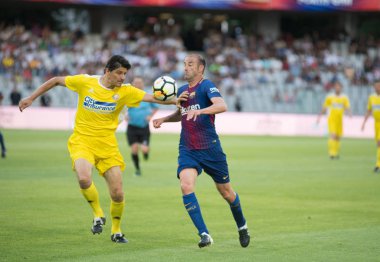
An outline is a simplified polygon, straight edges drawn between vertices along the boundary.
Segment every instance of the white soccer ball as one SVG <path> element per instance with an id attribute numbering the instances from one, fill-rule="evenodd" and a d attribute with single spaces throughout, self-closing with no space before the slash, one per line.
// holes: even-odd
<path id="1" fill-rule="evenodd" d="M 153 93 L 154 97 L 158 100 L 164 101 L 173 99 L 176 96 L 177 92 L 177 86 L 176 81 L 172 78 L 168 76 L 161 76 L 154 81 L 153 86 Z"/>

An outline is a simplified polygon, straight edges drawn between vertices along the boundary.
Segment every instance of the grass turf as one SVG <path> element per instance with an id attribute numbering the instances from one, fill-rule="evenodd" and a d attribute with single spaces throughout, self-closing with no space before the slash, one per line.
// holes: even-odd
<path id="1" fill-rule="evenodd" d="M 380 175 L 372 173 L 375 160 L 375 143 L 371 140 L 343 139 L 340 160 L 329 160 L 326 151 L 327 140 L 323 138 L 301 138 L 234 136 L 222 136 L 222 143 L 228 158 L 233 187 L 239 193 L 253 240 L 248 248 L 244 249 L 240 247 L 234 221 L 227 205 L 218 194 L 210 178 L 204 174 L 199 177 L 196 191 L 206 223 L 215 241 L 213 247 L 202 249 L 197 248 L 198 236 L 182 204 L 181 194 L 176 176 L 178 135 L 154 134 L 152 138 L 152 152 L 148 162 L 141 161 L 143 177 L 134 177 L 128 150 L 123 133 L 118 135 L 120 147 L 127 163 L 127 168 L 124 174 L 124 187 L 126 194 L 126 206 L 122 227 L 130 243 L 121 246 L 110 241 L 110 223 L 106 225 L 104 234 L 93 236 L 90 232 L 92 215 L 88 205 L 80 194 L 66 147 L 69 132 L 3 130 L 8 152 L 7 159 L 0 159 L 0 254 L 0 261 L 218 261 L 379 261 L 380 253 L 378 246 L 380 235 Z M 103 179 L 94 172 L 94 180 L 99 190 L 102 205 L 110 222 L 108 192 Z"/>

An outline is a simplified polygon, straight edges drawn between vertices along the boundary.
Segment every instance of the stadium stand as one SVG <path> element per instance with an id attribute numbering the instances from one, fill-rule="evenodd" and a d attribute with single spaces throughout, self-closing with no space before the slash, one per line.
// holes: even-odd
<path id="1" fill-rule="evenodd" d="M 372 90 L 370 85 L 373 79 L 380 78 L 380 45 L 378 39 L 370 38 L 351 39 L 343 34 L 337 35 L 336 39 L 325 40 L 315 35 L 296 38 L 286 33 L 274 40 L 263 36 L 238 34 L 232 37 L 211 30 L 204 39 L 203 51 L 207 58 L 208 64 L 207 76 L 217 84 L 226 99 L 230 111 L 301 113 L 317 113 L 325 96 L 330 90 L 331 82 L 338 80 L 342 82 L 346 94 L 350 97 L 354 114 L 364 114 L 366 100 Z M 121 54 L 127 57 L 133 65 L 133 74 L 147 77 L 146 82 L 151 83 L 159 75 L 170 75 L 181 83 L 182 61 L 187 51 L 181 38 L 173 34 L 160 37 L 146 34 L 142 31 L 128 31 L 112 32 L 104 36 L 97 34 L 85 34 L 81 32 L 53 31 L 48 27 L 35 27 L 29 30 L 20 24 L 15 26 L 3 26 L 0 31 L 0 89 L 4 95 L 4 105 L 11 104 L 9 96 L 15 85 L 24 97 L 51 76 L 81 73 L 101 74 L 105 60 L 111 54 Z M 75 94 L 63 88 L 56 88 L 50 93 L 52 100 L 51 106 L 60 107 L 76 107 Z"/>

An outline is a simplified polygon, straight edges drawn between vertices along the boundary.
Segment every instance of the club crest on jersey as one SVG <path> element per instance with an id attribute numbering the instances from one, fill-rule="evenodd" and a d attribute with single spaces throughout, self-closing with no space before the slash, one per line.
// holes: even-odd
<path id="1" fill-rule="evenodd" d="M 189 96 L 190 99 L 194 98 L 196 94 L 195 90 L 194 92 L 191 92 Z"/>
<path id="2" fill-rule="evenodd" d="M 115 111 L 116 107 L 116 103 L 103 102 L 95 100 L 88 96 L 86 96 L 83 103 L 83 107 L 88 110 L 100 113 L 111 113 Z"/>
<path id="3" fill-rule="evenodd" d="M 119 94 L 115 94 L 112 96 L 113 100 L 117 101 L 120 97 Z"/>

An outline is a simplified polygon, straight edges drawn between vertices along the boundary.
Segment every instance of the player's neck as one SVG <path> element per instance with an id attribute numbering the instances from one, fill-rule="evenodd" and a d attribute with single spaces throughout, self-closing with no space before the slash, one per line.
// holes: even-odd
<path id="1" fill-rule="evenodd" d="M 195 78 L 191 81 L 187 82 L 189 83 L 189 86 L 190 88 L 195 86 L 200 83 L 203 79 L 203 75 L 199 75 L 201 76 Z"/>
<path id="2" fill-rule="evenodd" d="M 110 84 L 106 76 L 104 75 L 100 77 L 100 83 L 105 87 L 109 89 L 114 89 L 115 87 L 115 86 Z"/>

